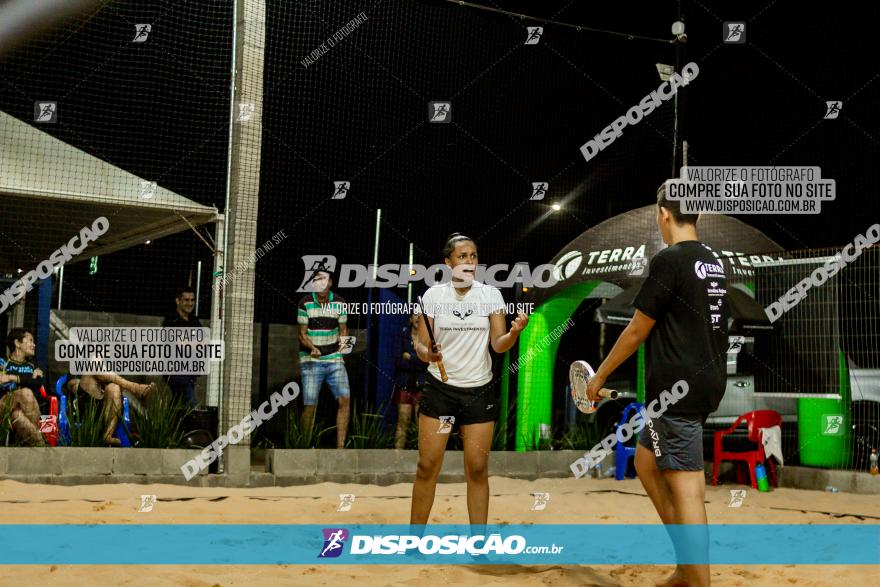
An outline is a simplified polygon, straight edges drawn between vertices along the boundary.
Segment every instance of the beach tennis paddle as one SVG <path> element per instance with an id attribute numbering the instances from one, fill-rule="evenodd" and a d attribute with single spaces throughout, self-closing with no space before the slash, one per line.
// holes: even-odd
<path id="1" fill-rule="evenodd" d="M 594 371 L 587 361 L 579 360 L 571 364 L 569 373 L 572 399 L 580 412 L 589 414 L 595 412 L 598 407 L 599 403 L 591 401 L 588 396 L 587 387 L 590 378 L 594 376 Z M 617 399 L 618 395 L 618 391 L 604 388 L 599 391 L 600 397 L 611 399 Z"/>
<path id="2" fill-rule="evenodd" d="M 427 316 L 425 313 L 421 295 L 417 299 L 420 310 L 429 336 L 433 352 L 437 352 L 436 342 L 432 328 Z M 442 361 L 437 361 L 437 365 L 440 373 L 442 382 L 446 382 L 448 379 L 443 362 Z"/>

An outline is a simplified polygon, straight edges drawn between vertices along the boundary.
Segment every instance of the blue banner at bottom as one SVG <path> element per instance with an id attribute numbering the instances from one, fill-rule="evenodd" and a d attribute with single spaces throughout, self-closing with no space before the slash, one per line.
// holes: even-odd
<path id="1" fill-rule="evenodd" d="M 0 564 L 180 564 L 213 565 L 287 564 L 596 564 L 798 564 L 823 565 L 880 564 L 880 524 L 662 526 L 658 525 L 494 525 L 479 527 L 464 525 L 408 526 L 404 525 L 122 525 L 0 525 Z"/>

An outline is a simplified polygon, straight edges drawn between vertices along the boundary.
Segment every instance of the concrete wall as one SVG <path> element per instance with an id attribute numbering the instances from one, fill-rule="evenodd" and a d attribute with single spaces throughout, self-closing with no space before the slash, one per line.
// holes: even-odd
<path id="1" fill-rule="evenodd" d="M 200 450 L 173 449 L 78 448 L 74 447 L 52 448 L 0 447 L 0 478 L 27 482 L 72 485 L 81 484 L 116 483 L 163 483 L 205 485 L 209 476 L 206 469 L 188 483 L 180 467 L 198 454 Z"/>
<path id="2" fill-rule="evenodd" d="M 306 450 L 265 450 L 265 471 L 251 470 L 249 446 L 235 446 L 226 448 L 223 456 L 227 471 L 232 470 L 233 474 L 209 474 L 205 470 L 188 482 L 179 468 L 200 451 L 173 449 L 65 448 L 0 448 L 0 478 L 25 482 L 70 485 L 116 483 L 162 483 L 193 486 L 244 487 L 303 485 L 323 482 L 385 484 L 412 483 L 418 457 L 417 451 L 312 449 Z M 568 465 L 583 455 L 583 451 L 544 451 L 518 452 L 492 451 L 489 466 L 491 475 L 522 479 L 563 478 L 572 475 Z M 789 466 L 779 469 L 780 487 L 823 491 L 831 485 L 843 493 L 880 494 L 880 476 L 872 476 L 866 472 L 836 471 Z M 464 482 L 462 451 L 448 451 L 439 482 Z M 613 465 L 613 454 L 603 462 L 603 471 Z M 728 488 L 745 488 L 741 485 L 724 484 Z M 707 480 L 711 474 L 711 463 L 707 463 Z"/>
<path id="3" fill-rule="evenodd" d="M 325 482 L 350 483 L 366 483 L 384 485 L 399 483 L 411 483 L 414 478 L 419 451 L 382 449 L 374 450 L 343 450 L 321 449 L 294 450 L 289 449 L 266 450 L 266 471 L 274 476 L 276 486 L 305 484 Z M 495 451 L 490 452 L 489 470 L 491 475 L 525 479 L 571 477 L 570 464 L 583 455 L 583 451 L 563 451 L 535 451 L 529 452 Z M 462 451 L 447 451 L 439 482 L 465 482 Z"/>

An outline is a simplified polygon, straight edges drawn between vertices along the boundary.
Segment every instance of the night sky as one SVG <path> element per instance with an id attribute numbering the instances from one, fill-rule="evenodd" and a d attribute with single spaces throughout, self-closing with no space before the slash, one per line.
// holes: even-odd
<path id="1" fill-rule="evenodd" d="M 346 264 L 372 261 L 375 209 L 382 208 L 381 263 L 406 263 L 409 243 L 414 243 L 416 264 L 441 263 L 440 249 L 447 235 L 456 230 L 477 239 L 483 263 L 547 262 L 581 232 L 609 217 L 653 202 L 656 186 L 672 174 L 674 106 L 668 101 L 587 163 L 578 148 L 659 85 L 655 63 L 674 63 L 674 45 L 533 22 L 440 1 L 411 0 L 304 2 L 267 0 L 262 162 L 244 173 L 260 173 L 258 244 L 283 229 L 288 238 L 257 263 L 256 320 L 292 323 L 305 254 L 329 254 Z M 681 2 L 688 37 L 683 60 L 697 62 L 701 74 L 682 94 L 682 136 L 690 143 L 690 165 L 812 165 L 837 182 L 838 197 L 817 216 L 740 216 L 788 249 L 843 245 L 879 219 L 876 189 L 880 151 L 880 40 L 875 33 L 880 10 L 875 4 Z M 94 13 L 39 36 L 0 59 L 0 109 L 31 122 L 34 100 L 58 99 L 60 122 L 47 130 L 64 141 L 197 202 L 223 208 L 226 182 L 232 3 L 224 0 L 109 2 Z M 101 258 L 96 276 L 82 263 L 67 268 L 64 307 L 151 314 L 170 312 L 173 287 L 194 277 L 196 260 L 204 262 L 201 315 L 208 315 L 211 254 L 199 238 L 190 232 Z M 490 2 L 489 6 L 584 26 L 668 40 L 680 6 L 674 2 Z M 362 11 L 367 19 L 311 64 L 301 61 Z M 447 100 L 453 105 L 451 124 L 428 123 L 428 101 Z M 723 21 L 746 21 L 746 44 L 722 44 Z M 135 23 L 153 23 L 150 40 L 131 43 Z M 525 46 L 526 26 L 545 26 L 539 44 Z M 535 181 L 550 183 L 545 201 L 528 201 Z M 827 99 L 844 102 L 838 119 L 823 120 Z M 352 182 L 345 200 L 331 200 L 334 180 Z M 366 289 L 341 292 L 352 300 L 366 300 Z M 551 202 L 562 202 L 562 211 L 549 213 Z"/>

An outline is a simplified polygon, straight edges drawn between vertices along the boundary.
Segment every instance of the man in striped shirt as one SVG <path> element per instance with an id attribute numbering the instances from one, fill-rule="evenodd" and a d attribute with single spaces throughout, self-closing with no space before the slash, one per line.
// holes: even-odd
<path id="1" fill-rule="evenodd" d="M 347 337 L 347 318 L 344 299 L 330 291 L 332 280 L 328 272 L 316 271 L 311 282 L 312 292 L 303 297 L 298 304 L 298 317 L 300 350 L 299 354 L 302 376 L 304 402 L 305 406 L 302 416 L 302 427 L 310 431 L 314 424 L 315 409 L 322 384 L 326 381 L 338 403 L 337 418 L 337 448 L 344 448 L 349 418 L 350 387 L 340 347 L 340 336 Z"/>

